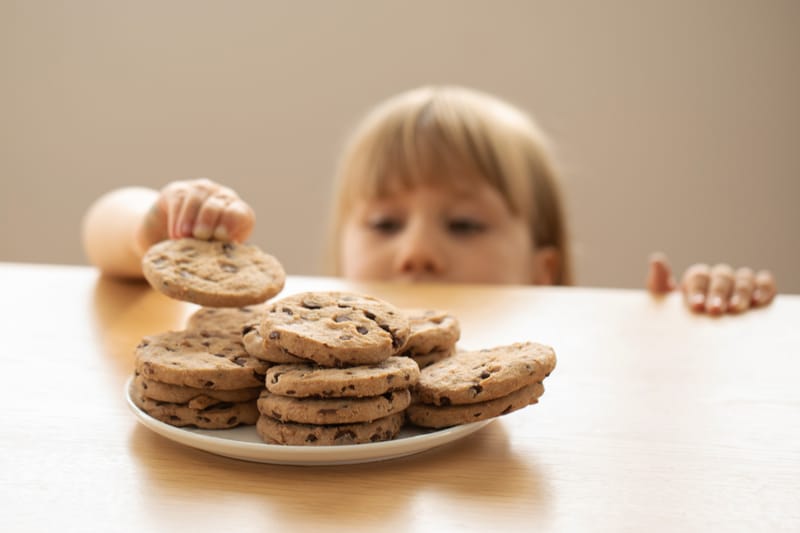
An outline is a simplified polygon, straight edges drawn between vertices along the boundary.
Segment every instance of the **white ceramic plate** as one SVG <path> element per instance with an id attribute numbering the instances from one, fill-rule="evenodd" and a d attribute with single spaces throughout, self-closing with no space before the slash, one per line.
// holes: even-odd
<path id="1" fill-rule="evenodd" d="M 410 426 L 404 427 L 394 440 L 367 444 L 331 446 L 290 446 L 266 444 L 261 440 L 253 426 L 242 426 L 227 430 L 206 430 L 174 427 L 153 418 L 136 406 L 130 394 L 131 377 L 125 385 L 125 395 L 129 406 L 140 422 L 153 431 L 173 441 L 198 449 L 224 456 L 242 460 L 265 463 L 297 465 L 329 465 L 362 463 L 387 460 L 414 454 L 440 446 L 465 437 L 482 428 L 494 419 L 439 430 L 427 430 Z"/>

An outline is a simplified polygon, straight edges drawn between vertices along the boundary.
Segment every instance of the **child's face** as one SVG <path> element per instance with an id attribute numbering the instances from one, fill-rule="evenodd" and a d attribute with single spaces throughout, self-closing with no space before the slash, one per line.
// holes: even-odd
<path id="1" fill-rule="evenodd" d="M 462 189 L 442 186 L 424 185 L 398 191 L 384 198 L 363 201 L 355 206 L 344 225 L 341 246 L 341 269 L 344 277 L 356 280 L 444 281 L 448 282 L 529 284 L 534 281 L 532 239 L 526 223 L 510 211 L 500 194 L 488 184 L 479 182 Z"/>

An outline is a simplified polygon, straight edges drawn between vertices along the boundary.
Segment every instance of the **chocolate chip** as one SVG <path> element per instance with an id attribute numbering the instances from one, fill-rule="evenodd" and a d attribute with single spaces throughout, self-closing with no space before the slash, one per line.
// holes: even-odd
<path id="1" fill-rule="evenodd" d="M 241 367 L 244 367 L 248 361 L 249 358 L 245 356 L 240 356 L 242 357 L 237 357 L 233 359 L 233 363 Z"/>
<path id="2" fill-rule="evenodd" d="M 485 379 L 491 376 L 491 373 L 487 371 L 483 371 L 480 376 L 483 379 Z"/>
<path id="3" fill-rule="evenodd" d="M 232 264 L 228 263 L 221 263 L 220 266 L 221 270 L 226 271 L 224 272 L 234 273 L 238 272 L 238 267 Z"/>
<path id="4" fill-rule="evenodd" d="M 476 396 L 480 394 L 483 390 L 482 386 L 478 385 L 475 385 L 471 387 L 470 390 L 473 391 L 473 395 Z"/>
<path id="5" fill-rule="evenodd" d="M 370 312 L 365 310 L 364 313 L 365 317 L 371 320 L 374 320 L 376 317 L 376 315 Z"/>
<path id="6" fill-rule="evenodd" d="M 333 320 L 337 323 L 346 322 L 344 321 L 349 321 L 350 319 L 349 315 L 336 315 Z"/>
<path id="7" fill-rule="evenodd" d="M 339 337 L 339 339 L 344 341 L 351 340 L 353 337 L 350 335 L 344 334 Z"/>
<path id="8" fill-rule="evenodd" d="M 366 327 L 362 326 L 357 326 L 356 328 L 357 332 L 363 335 L 365 335 L 368 333 L 368 329 Z"/>
<path id="9" fill-rule="evenodd" d="M 302 306 L 307 309 L 313 310 L 317 309 L 321 309 L 321 305 L 313 301 L 309 300 L 305 300 L 302 302 Z"/>
<path id="10" fill-rule="evenodd" d="M 346 439 L 351 442 L 355 440 L 356 436 L 354 432 L 350 430 L 338 430 L 334 436 L 335 441 Z"/>
<path id="11" fill-rule="evenodd" d="M 280 333 L 277 331 L 272 331 L 271 333 L 270 331 L 269 338 L 271 340 L 276 340 L 280 338 Z"/>
<path id="12" fill-rule="evenodd" d="M 202 409 L 203 412 L 210 412 L 229 409 L 233 408 L 234 404 L 231 402 L 221 402 L 216 404 L 215 404 Z"/>
<path id="13" fill-rule="evenodd" d="M 247 325 L 243 327 L 242 331 L 242 335 L 243 335 L 247 334 L 256 329 L 256 326 L 251 324 L 252 325 Z"/>
<path id="14" fill-rule="evenodd" d="M 207 381 L 203 383 L 203 388 L 210 388 L 214 387 L 215 383 L 214 381 Z"/>
<path id="15" fill-rule="evenodd" d="M 287 389 L 286 394 L 291 396 L 296 394 L 296 391 L 294 390 L 288 390 Z"/>
<path id="16" fill-rule="evenodd" d="M 293 312 L 290 308 L 284 307 L 283 306 L 282 311 L 290 316 L 293 316 Z"/>
<path id="17" fill-rule="evenodd" d="M 314 442 L 318 440 L 316 436 L 312 434 L 308 434 L 305 440 L 307 442 Z"/>
<path id="18" fill-rule="evenodd" d="M 447 406 L 451 405 L 451 400 L 447 397 L 444 396 L 439 399 L 439 405 L 443 406 Z"/>

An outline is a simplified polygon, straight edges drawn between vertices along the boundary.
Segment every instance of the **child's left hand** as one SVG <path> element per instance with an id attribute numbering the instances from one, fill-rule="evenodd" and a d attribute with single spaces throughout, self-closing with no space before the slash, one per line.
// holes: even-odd
<path id="1" fill-rule="evenodd" d="M 726 264 L 719 264 L 712 267 L 705 264 L 695 264 L 688 268 L 682 276 L 680 287 L 687 305 L 692 311 L 714 315 L 720 315 L 726 313 L 740 313 L 752 308 L 770 305 L 776 294 L 776 284 L 772 273 L 767 270 L 761 270 L 756 273 L 752 269 L 745 267 L 735 270 Z M 650 263 L 646 284 L 652 294 L 665 294 L 678 288 L 665 254 L 655 253 L 650 258 Z"/>

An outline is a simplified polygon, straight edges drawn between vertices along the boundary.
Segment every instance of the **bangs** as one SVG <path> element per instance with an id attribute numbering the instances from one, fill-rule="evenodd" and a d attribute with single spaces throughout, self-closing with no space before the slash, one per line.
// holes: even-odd
<path id="1" fill-rule="evenodd" d="M 476 118 L 465 116 L 463 109 L 454 109 L 452 103 L 433 96 L 415 106 L 400 107 L 381 114 L 380 118 L 369 122 L 344 159 L 346 165 L 340 169 L 340 190 L 346 203 L 361 199 L 381 198 L 422 185 L 456 188 L 468 188 L 479 182 L 486 182 L 500 193 L 514 212 L 519 213 L 522 207 L 518 203 L 520 195 L 511 192 L 496 150 L 487 132 L 487 127 Z"/>

